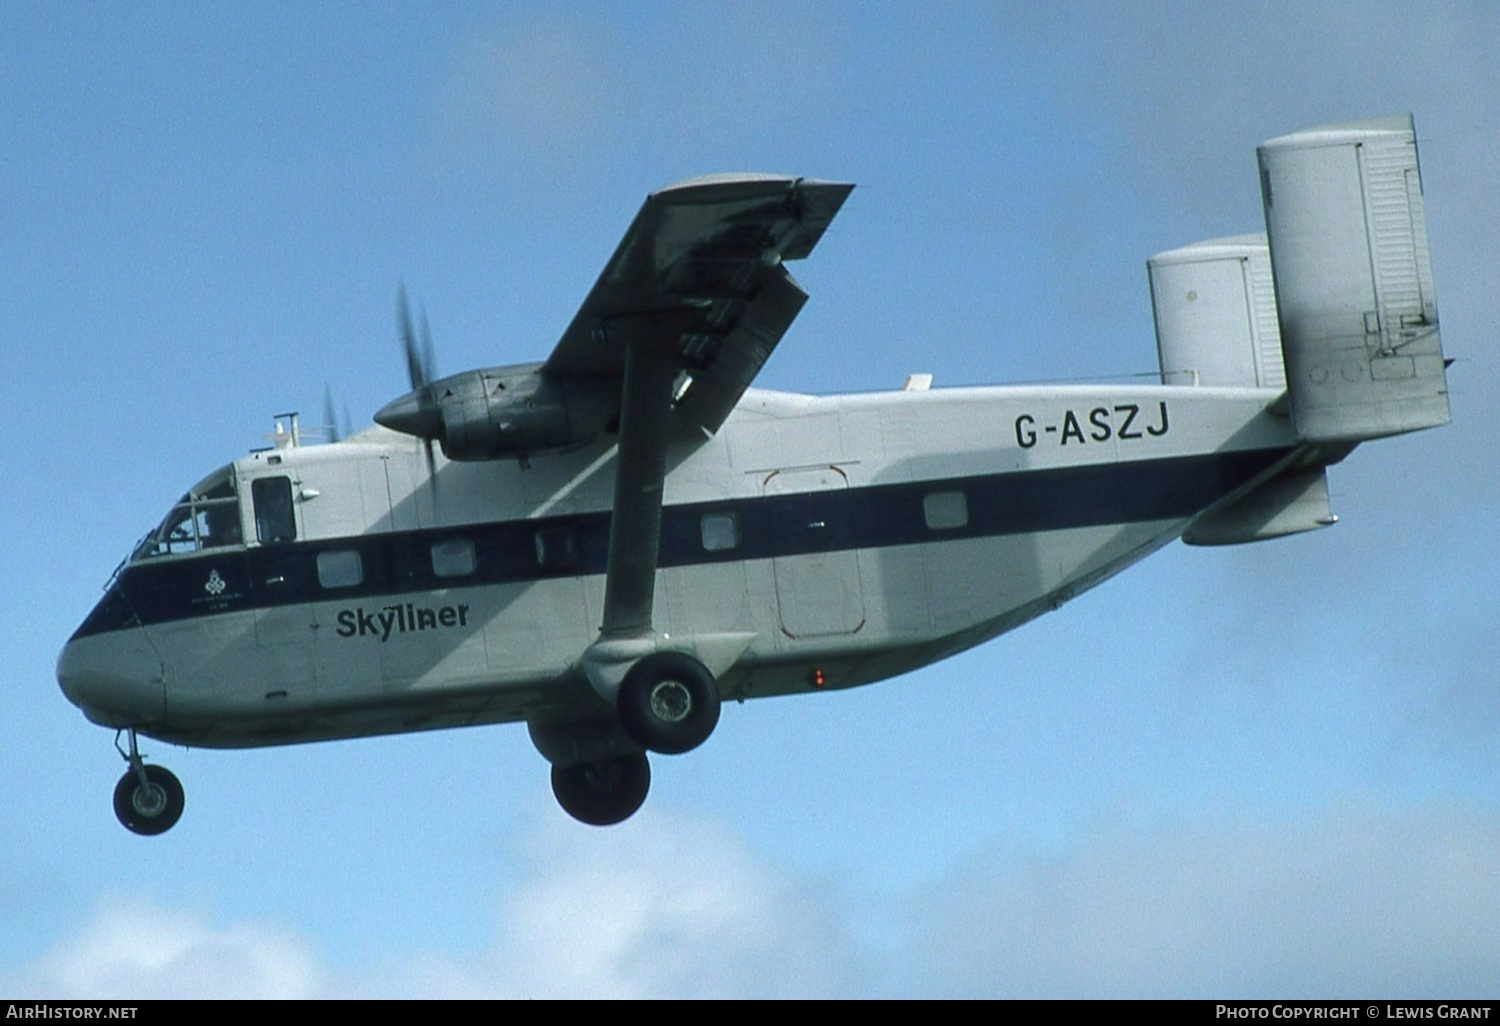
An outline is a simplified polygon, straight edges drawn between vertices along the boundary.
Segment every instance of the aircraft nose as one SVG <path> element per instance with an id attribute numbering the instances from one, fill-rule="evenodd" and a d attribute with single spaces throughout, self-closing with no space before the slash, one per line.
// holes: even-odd
<path id="1" fill-rule="evenodd" d="M 142 629 L 134 628 L 75 638 L 68 642 L 59 657 L 56 671 L 59 684 L 66 697 L 83 711 L 88 719 L 100 725 L 119 728 L 160 721 L 165 716 L 165 684 L 162 664 Z"/>

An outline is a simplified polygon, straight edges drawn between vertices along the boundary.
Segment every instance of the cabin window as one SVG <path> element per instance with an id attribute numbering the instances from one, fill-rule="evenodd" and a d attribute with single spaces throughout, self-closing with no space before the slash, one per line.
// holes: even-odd
<path id="1" fill-rule="evenodd" d="M 535 550 L 538 564 L 542 567 L 551 569 L 570 568 L 576 565 L 578 559 L 576 539 L 572 530 L 565 527 L 544 528 L 535 533 Z"/>
<path id="2" fill-rule="evenodd" d="M 363 571 L 360 553 L 356 550 L 334 550 L 319 553 L 317 557 L 317 569 L 320 586 L 329 589 L 355 587 L 363 582 Z"/>
<path id="3" fill-rule="evenodd" d="M 474 573 L 476 566 L 475 550 L 473 542 L 468 539 L 451 539 L 434 543 L 431 548 L 431 564 L 434 575 L 440 578 L 446 578 L 466 576 Z"/>
<path id="4" fill-rule="evenodd" d="M 960 491 L 948 491 L 927 494 L 923 499 L 925 524 L 928 528 L 934 530 L 950 530 L 966 526 L 969 522 L 966 495 Z"/>
<path id="5" fill-rule="evenodd" d="M 710 552 L 725 551 L 737 548 L 740 543 L 740 534 L 737 516 L 733 513 L 710 513 L 702 516 L 700 523 L 700 535 L 703 549 Z"/>
<path id="6" fill-rule="evenodd" d="M 258 541 L 265 544 L 293 541 L 296 537 L 295 518 L 290 477 L 270 477 L 253 480 L 251 487 Z"/>

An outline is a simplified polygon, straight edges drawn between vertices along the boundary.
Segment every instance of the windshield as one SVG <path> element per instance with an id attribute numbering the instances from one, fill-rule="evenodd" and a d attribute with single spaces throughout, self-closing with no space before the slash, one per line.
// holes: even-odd
<path id="1" fill-rule="evenodd" d="M 131 557 L 137 560 L 169 555 L 194 552 L 200 549 L 242 544 L 242 535 L 239 506 L 233 464 L 211 475 L 181 498 L 158 527 L 146 536 Z"/>

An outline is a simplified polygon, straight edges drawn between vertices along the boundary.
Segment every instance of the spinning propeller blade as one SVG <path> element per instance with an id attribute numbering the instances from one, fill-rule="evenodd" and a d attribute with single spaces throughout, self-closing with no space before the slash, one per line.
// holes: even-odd
<path id="1" fill-rule="evenodd" d="M 435 378 L 435 361 L 430 332 L 424 307 L 421 312 L 422 329 L 420 337 L 414 329 L 409 305 L 403 283 L 398 290 L 398 329 L 401 335 L 407 365 L 410 384 L 413 390 L 422 389 Z"/>
<path id="2" fill-rule="evenodd" d="M 326 431 L 330 443 L 338 443 L 342 438 L 336 421 L 331 386 L 325 383 L 325 392 L 323 406 L 323 425 Z"/>
<path id="3" fill-rule="evenodd" d="M 323 406 L 323 425 L 330 443 L 336 443 L 352 434 L 351 421 L 347 403 L 343 405 L 342 418 L 337 420 L 331 386 L 325 383 L 325 392 Z"/>
<path id="4" fill-rule="evenodd" d="M 410 384 L 417 399 L 417 413 L 421 419 L 436 425 L 441 424 L 441 413 L 428 388 L 436 376 L 434 351 L 425 306 L 421 310 L 421 329 L 420 337 L 414 328 L 405 288 L 403 282 L 398 288 L 398 327 L 406 360 Z M 426 432 L 423 437 L 429 480 L 436 489 L 435 461 L 432 435 Z"/>

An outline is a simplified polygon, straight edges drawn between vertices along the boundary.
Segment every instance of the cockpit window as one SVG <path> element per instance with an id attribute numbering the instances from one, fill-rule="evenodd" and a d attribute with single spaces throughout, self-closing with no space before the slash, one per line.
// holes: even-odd
<path id="1" fill-rule="evenodd" d="M 238 499 L 232 465 L 223 469 L 206 479 L 179 499 L 177 503 L 156 530 L 147 535 L 134 554 L 135 559 L 194 552 L 200 549 L 241 544 L 243 540 Z"/>

